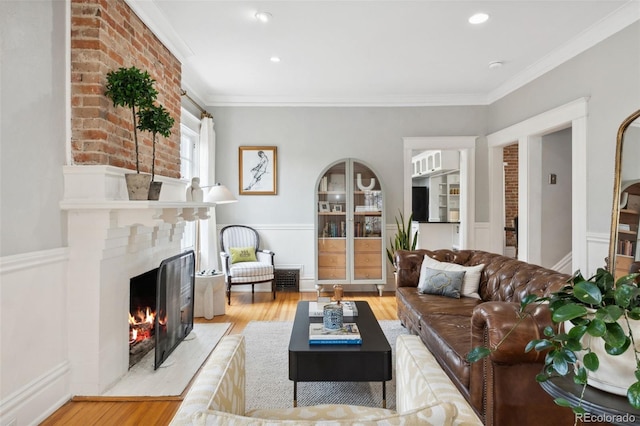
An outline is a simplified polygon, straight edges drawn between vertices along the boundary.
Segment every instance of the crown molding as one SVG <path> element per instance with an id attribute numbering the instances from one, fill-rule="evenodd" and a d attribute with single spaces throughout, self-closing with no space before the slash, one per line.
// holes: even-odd
<path id="1" fill-rule="evenodd" d="M 640 0 L 629 0 L 626 4 L 609 15 L 577 37 L 563 45 L 489 93 L 475 94 L 456 94 L 407 96 L 397 95 L 374 97 L 369 96 L 345 98 L 339 97 L 298 96 L 255 96 L 217 95 L 210 93 L 204 96 L 200 94 L 206 91 L 205 86 L 199 76 L 193 75 L 189 78 L 189 82 L 183 82 L 183 87 L 190 86 L 196 90 L 190 91 L 190 96 L 203 101 L 203 107 L 247 106 L 334 107 L 412 107 L 437 106 L 488 105 L 520 88 L 635 22 L 640 20 Z M 195 55 L 192 49 L 179 37 L 166 17 L 151 0 L 125 0 L 130 7 L 182 64 Z M 186 76 L 183 69 L 183 81 Z"/>
<path id="2" fill-rule="evenodd" d="M 174 30 L 170 22 L 158 8 L 153 1 L 145 0 L 124 0 L 127 4 L 134 12 L 176 58 L 182 63 L 195 55 L 193 51 Z"/>
<path id="3" fill-rule="evenodd" d="M 488 105 L 494 102 L 527 84 L 562 64 L 637 21 L 640 20 L 640 1 L 635 0 L 630 1 L 585 31 L 577 37 L 561 46 L 508 81 L 487 95 Z"/>
<path id="4" fill-rule="evenodd" d="M 447 94 L 445 95 L 401 96 L 391 96 L 371 97 L 367 96 L 359 97 L 281 96 L 220 96 L 210 95 L 205 102 L 207 106 L 238 106 L 245 107 L 249 106 L 314 107 L 406 107 L 487 105 L 486 95 L 466 94 Z"/>

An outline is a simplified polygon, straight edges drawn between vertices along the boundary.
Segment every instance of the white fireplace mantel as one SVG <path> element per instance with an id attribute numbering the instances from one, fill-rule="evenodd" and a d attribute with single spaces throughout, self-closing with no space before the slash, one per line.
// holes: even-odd
<path id="1" fill-rule="evenodd" d="M 110 166 L 64 166 L 65 195 L 59 206 L 66 213 L 69 250 L 68 280 L 69 354 L 71 369 L 70 391 L 75 395 L 100 395 L 128 371 L 128 334 L 129 284 L 131 278 L 158 267 L 161 261 L 182 252 L 182 240 L 187 222 L 208 219 L 214 203 L 186 202 L 187 181 L 156 176 L 163 184 L 159 201 L 129 201 L 124 175 L 132 171 Z"/>
<path id="2" fill-rule="evenodd" d="M 113 213 L 118 227 L 124 227 L 138 225 L 153 227 L 163 223 L 175 224 L 181 221 L 188 221 L 210 219 L 209 209 L 215 207 L 215 203 L 192 202 L 186 202 L 186 189 L 189 183 L 185 180 L 156 176 L 156 180 L 163 183 L 159 201 L 148 201 L 144 200 L 130 201 L 126 189 L 125 174 L 133 171 L 106 165 L 78 165 L 76 166 L 65 166 L 63 170 L 65 182 L 65 198 L 60 204 L 61 209 L 67 211 L 108 211 Z"/>
<path id="3" fill-rule="evenodd" d="M 188 221 L 210 219 L 209 209 L 215 207 L 215 203 L 172 202 L 154 201 L 103 201 L 65 200 L 60 203 L 61 209 L 68 211 L 108 211 L 114 215 L 116 227 L 124 227 L 138 225 L 153 227 L 163 223 L 175 224 L 181 221 Z"/>

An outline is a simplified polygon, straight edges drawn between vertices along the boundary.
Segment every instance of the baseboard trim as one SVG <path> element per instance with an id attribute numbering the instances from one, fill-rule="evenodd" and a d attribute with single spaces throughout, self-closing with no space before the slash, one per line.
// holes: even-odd
<path id="1" fill-rule="evenodd" d="M 66 361 L 59 364 L 48 372 L 33 380 L 4 399 L 0 403 L 0 412 L 10 417 L 12 413 L 20 412 L 21 407 L 26 407 L 30 411 L 29 406 L 40 405 L 31 402 L 39 399 L 41 403 L 46 400 L 48 405 L 48 409 L 39 414 L 38 422 L 44 420 L 54 412 L 62 405 L 71 398 L 68 384 L 70 372 L 70 363 Z M 49 388 L 60 388 L 68 390 L 61 398 L 60 392 L 52 391 L 55 401 L 49 401 L 46 395 Z"/>

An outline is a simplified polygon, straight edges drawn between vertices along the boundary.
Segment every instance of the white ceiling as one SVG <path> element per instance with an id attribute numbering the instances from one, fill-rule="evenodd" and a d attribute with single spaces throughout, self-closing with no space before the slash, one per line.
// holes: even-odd
<path id="1" fill-rule="evenodd" d="M 583 51 L 640 18 L 640 0 L 541 0 L 461 1 L 457 0 L 313 1 L 127 0 L 133 9 L 183 64 L 183 86 L 189 94 L 204 106 L 230 105 L 487 105 Z M 472 14 L 480 11 L 491 15 L 486 23 L 473 26 L 466 21 Z M 273 14 L 272 20 L 265 25 L 253 17 L 258 10 Z M 488 67 L 491 61 L 502 61 L 504 65 L 496 70 Z M 281 63 L 271 63 L 270 56 L 281 57 Z"/>

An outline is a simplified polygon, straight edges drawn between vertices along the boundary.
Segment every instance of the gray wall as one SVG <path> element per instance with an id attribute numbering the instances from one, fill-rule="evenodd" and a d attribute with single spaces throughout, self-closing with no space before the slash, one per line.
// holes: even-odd
<path id="1" fill-rule="evenodd" d="M 640 22 L 628 27 L 520 89 L 490 105 L 488 117 L 488 128 L 491 133 L 581 97 L 589 97 L 587 125 L 587 181 L 589 213 L 587 219 L 587 228 L 589 232 L 608 234 L 611 214 L 615 145 L 617 130 L 620 124 L 627 116 L 640 107 Z M 488 195 L 485 191 L 475 194 L 480 198 Z"/>
<path id="2" fill-rule="evenodd" d="M 0 256 L 10 255 L 61 247 L 64 243 L 62 217 L 59 205 L 63 191 L 62 166 L 65 160 L 65 108 L 66 104 L 65 11 L 67 4 L 62 1 L 31 1 L 9 2 L 1 1 L 0 6 L 0 53 L 1 61 L 0 84 L 0 179 L 1 202 L 0 207 Z"/>
<path id="3" fill-rule="evenodd" d="M 542 183 L 541 187 L 542 209 L 541 245 L 542 249 L 541 258 L 541 266 L 551 267 L 572 251 L 572 208 L 571 204 L 572 184 L 572 171 L 571 164 L 572 146 L 571 129 L 566 129 L 542 137 L 541 169 Z M 549 184 L 549 176 L 552 173 L 556 175 L 556 184 Z"/>
<path id="4" fill-rule="evenodd" d="M 228 186 L 234 194 L 238 194 L 238 147 L 248 145 L 276 145 L 278 150 L 278 196 L 239 196 L 239 202 L 217 209 L 217 221 L 221 224 L 229 223 L 292 224 L 301 223 L 314 224 L 314 185 L 320 173 L 327 165 L 341 158 L 357 158 L 372 166 L 382 179 L 388 194 L 386 200 L 387 222 L 392 223 L 403 202 L 403 136 L 452 136 L 485 134 L 486 107 L 468 106 L 464 107 L 422 107 L 418 108 L 356 107 L 220 107 L 213 110 L 217 139 L 216 180 Z"/>

